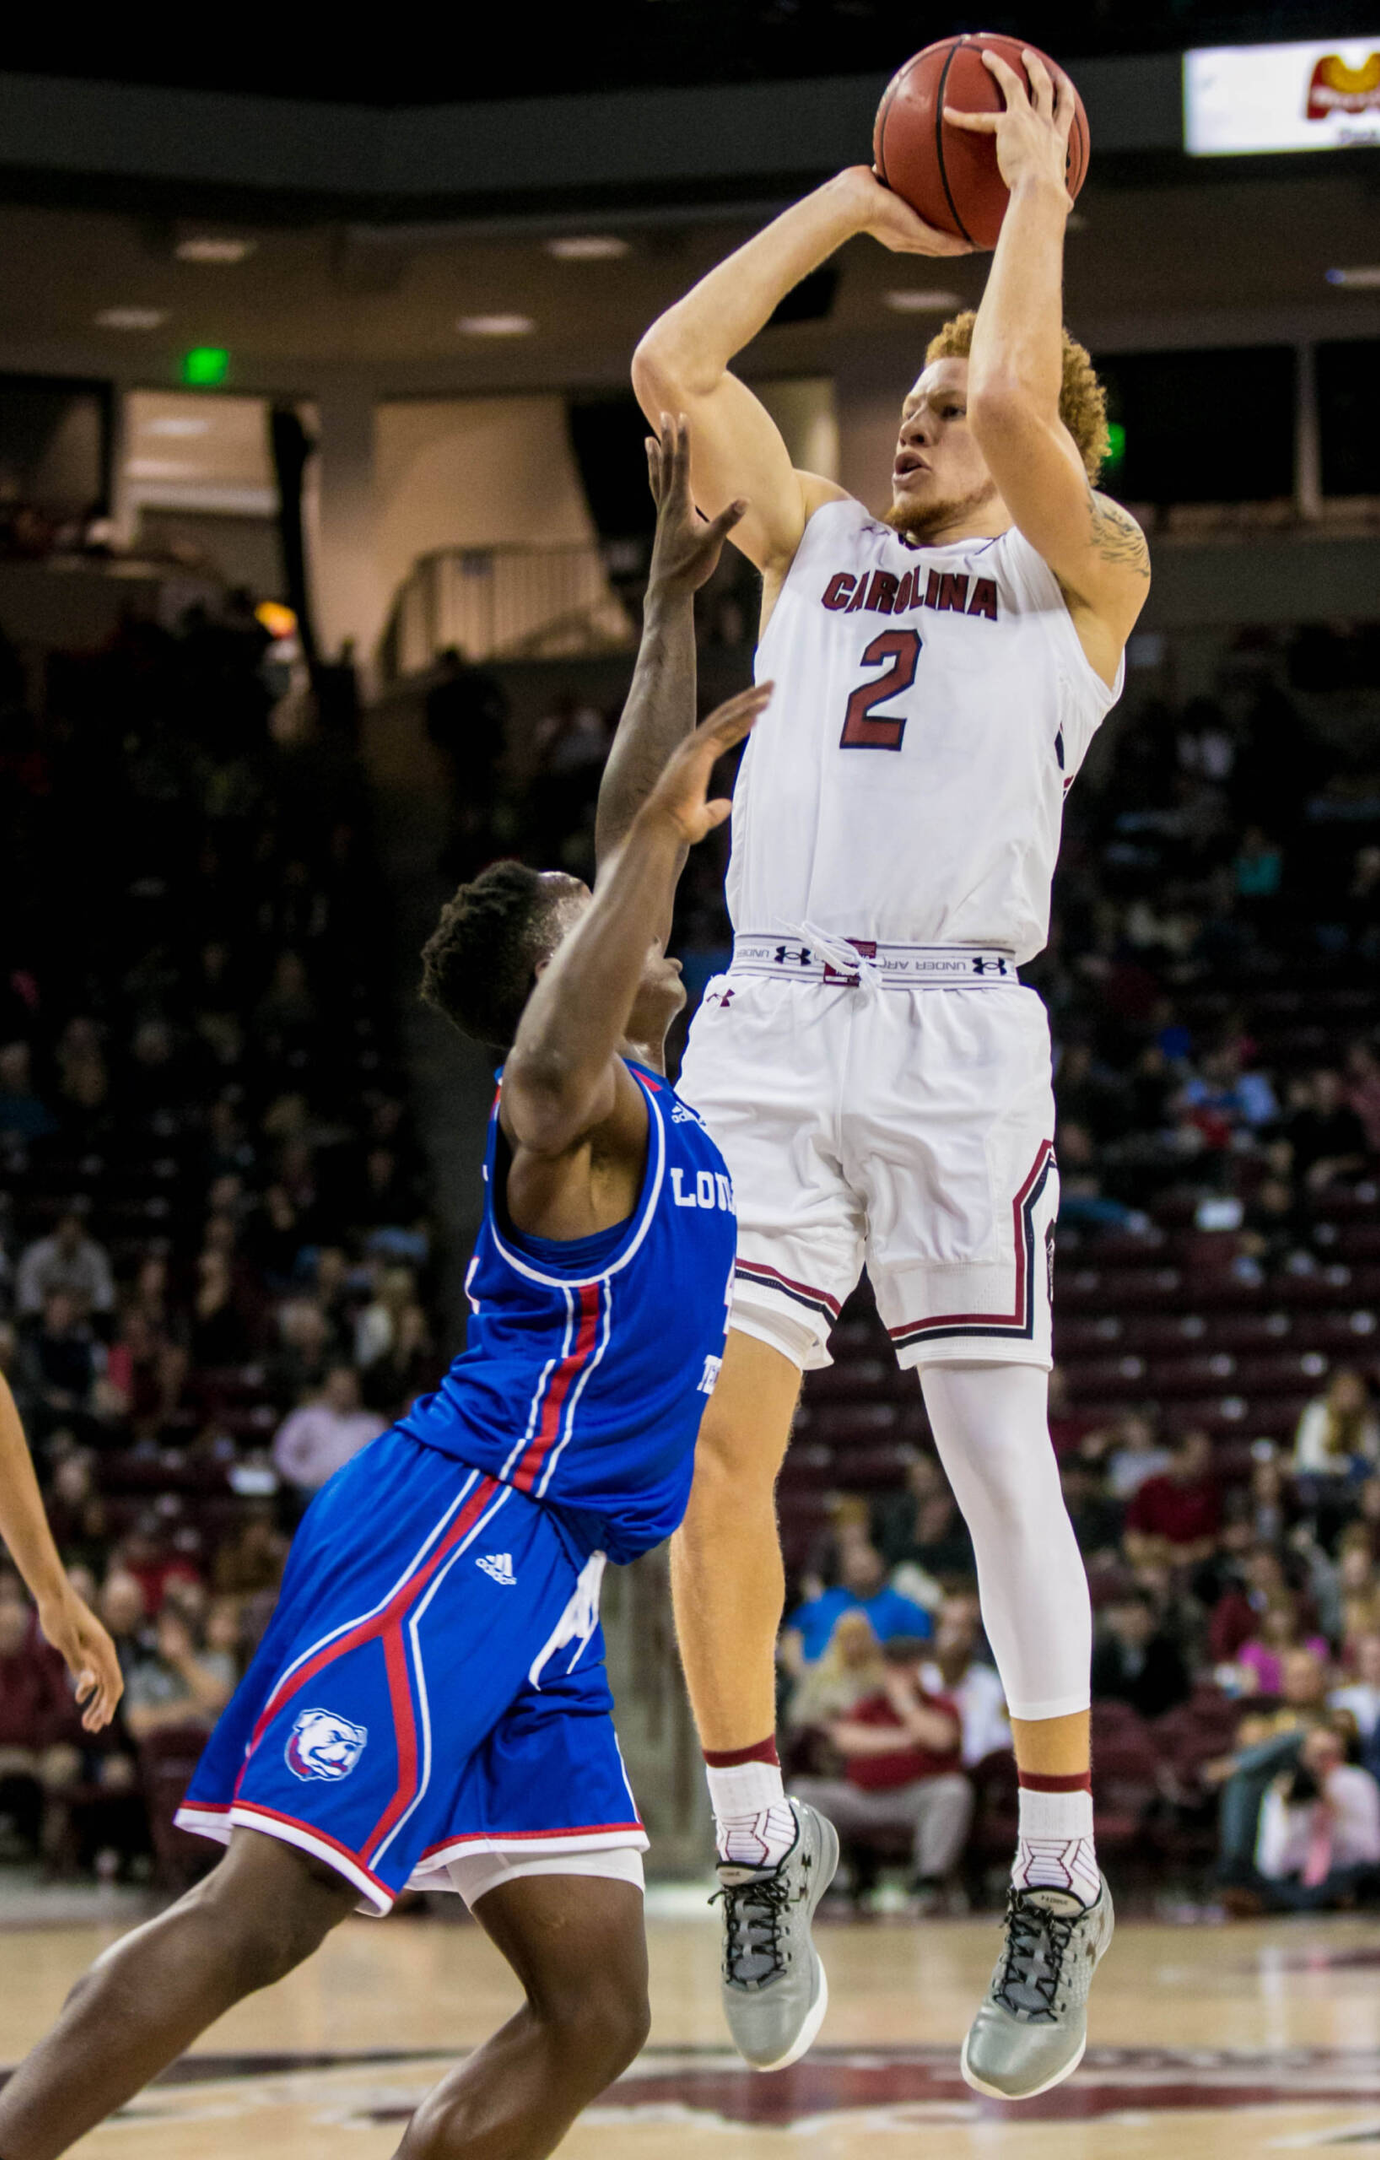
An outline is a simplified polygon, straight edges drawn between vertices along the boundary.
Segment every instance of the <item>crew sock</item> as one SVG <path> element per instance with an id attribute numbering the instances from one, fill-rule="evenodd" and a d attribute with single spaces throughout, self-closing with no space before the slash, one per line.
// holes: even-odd
<path id="1" fill-rule="evenodd" d="M 1018 1845 L 1010 1879 L 1016 1888 L 1056 1888 L 1074 1894 L 1086 1907 L 1099 1896 L 1101 1881 L 1095 1851 L 1090 1773 L 1064 1777 L 1020 1773 Z"/>
<path id="2" fill-rule="evenodd" d="M 716 1846 L 720 1862 L 736 1866 L 774 1867 L 786 1856 L 796 1838 L 796 1819 L 784 1795 L 782 1775 L 774 1738 L 770 1736 L 751 1747 L 732 1751 L 704 1751 L 707 1779 L 715 1820 Z"/>

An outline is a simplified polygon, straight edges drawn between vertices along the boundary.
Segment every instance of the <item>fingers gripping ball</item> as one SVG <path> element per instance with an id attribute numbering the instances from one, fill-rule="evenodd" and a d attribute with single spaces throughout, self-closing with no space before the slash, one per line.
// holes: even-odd
<path id="1" fill-rule="evenodd" d="M 943 120 L 944 106 L 972 112 L 1000 112 L 1003 108 L 1002 88 L 981 59 L 986 48 L 1005 58 L 1024 84 L 1023 40 L 997 34 L 982 33 L 939 40 L 910 59 L 894 76 L 881 101 L 874 128 L 874 163 L 879 177 L 927 223 L 985 250 L 995 247 L 1008 201 L 993 136 L 968 132 Z M 1075 108 L 1068 149 L 1067 188 L 1076 197 L 1088 173 L 1089 135 L 1086 112 L 1075 87 Z M 1046 59 L 1051 77 L 1068 82 L 1065 72 Z"/>

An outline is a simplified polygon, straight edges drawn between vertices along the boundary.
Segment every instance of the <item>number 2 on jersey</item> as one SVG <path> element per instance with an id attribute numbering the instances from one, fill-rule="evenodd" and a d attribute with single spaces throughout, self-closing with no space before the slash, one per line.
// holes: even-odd
<path id="1" fill-rule="evenodd" d="M 871 667 L 891 663 L 880 677 L 855 689 L 848 700 L 840 746 L 900 751 L 906 726 L 906 716 L 873 718 L 873 709 L 908 689 L 914 681 L 922 639 L 914 629 L 889 630 L 873 638 L 862 654 L 862 665 Z"/>

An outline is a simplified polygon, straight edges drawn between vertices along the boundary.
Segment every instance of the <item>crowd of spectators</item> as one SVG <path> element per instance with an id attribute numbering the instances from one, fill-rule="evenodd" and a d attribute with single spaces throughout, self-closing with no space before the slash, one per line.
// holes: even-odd
<path id="1" fill-rule="evenodd" d="M 38 1850 L 50 1868 L 142 1869 L 169 1830 L 150 1807 L 160 1750 L 210 1729 L 268 1621 L 294 1521 L 316 1487 L 439 1375 L 430 1222 L 391 1026 L 397 983 L 362 771 L 341 731 L 322 728 L 247 604 L 233 596 L 219 614 L 199 611 L 171 630 L 132 620 L 101 653 L 50 659 L 41 692 L 0 652 L 0 1361 L 26 1422 L 63 1560 L 115 1639 L 127 1686 L 117 1723 L 97 1740 L 81 1731 L 66 1680 L 0 1554 L 0 1854 Z"/>

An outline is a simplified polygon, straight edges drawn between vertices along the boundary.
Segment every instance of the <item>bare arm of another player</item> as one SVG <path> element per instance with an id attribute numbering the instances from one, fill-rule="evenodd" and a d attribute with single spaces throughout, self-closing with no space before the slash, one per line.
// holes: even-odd
<path id="1" fill-rule="evenodd" d="M 636 668 L 601 781 L 596 818 L 596 892 L 638 812 L 661 777 L 673 752 L 693 732 L 696 716 L 697 675 L 693 604 L 695 591 L 714 573 L 725 540 L 746 506 L 737 500 L 708 524 L 697 515 L 689 492 L 689 435 L 684 419 L 661 415 L 660 439 L 648 438 L 647 449 L 651 486 L 658 512 Z M 671 893 L 662 917 L 650 930 L 665 943 L 671 931 Z M 685 859 L 683 851 L 677 866 L 677 877 Z"/>
<path id="2" fill-rule="evenodd" d="M 749 733 L 770 695 L 771 685 L 758 685 L 720 707 L 675 753 L 636 819 L 589 907 L 542 971 L 524 1012 L 504 1071 L 501 1115 L 509 1140 L 539 1156 L 565 1155 L 595 1128 L 607 1124 L 622 1103 L 642 1119 L 646 1108 L 619 1055 L 653 938 L 650 926 L 666 918 L 684 852 L 729 816 L 729 801 L 706 799 L 715 762 Z"/>
<path id="3" fill-rule="evenodd" d="M 694 499 L 711 516 L 741 494 L 749 504 L 734 541 L 764 574 L 785 575 L 813 510 L 846 492 L 831 481 L 793 468 L 785 443 L 763 405 L 730 370 L 730 361 L 761 331 L 784 296 L 856 233 L 867 231 L 893 249 L 928 254 L 967 253 L 966 244 L 933 231 L 861 166 L 848 169 L 794 205 L 717 267 L 650 327 L 635 351 L 633 384 L 649 421 L 666 409 L 685 413 L 692 428 Z"/>
<path id="4" fill-rule="evenodd" d="M 40 1625 L 47 1640 L 59 1651 L 77 1683 L 77 1699 L 84 1706 L 82 1724 L 93 1733 L 109 1723 L 124 1687 L 114 1645 L 103 1626 L 70 1586 L 52 1537 L 18 1412 L 6 1381 L 0 1375 L 0 1534 L 37 1605 Z"/>
<path id="5" fill-rule="evenodd" d="M 968 422 L 1015 523 L 1060 579 L 1092 665 L 1109 681 L 1148 591 L 1150 571 L 1145 537 L 1131 515 L 1092 489 L 1077 447 L 1061 419 L 1063 246 L 1069 203 L 1063 180 L 1074 99 L 1064 78 L 1056 85 L 1037 53 L 1024 53 L 1030 89 L 997 53 L 983 54 L 1007 101 L 1002 114 L 971 114 L 945 109 L 949 124 L 995 134 L 999 164 L 1011 196 L 973 334 L 968 385 Z"/>

